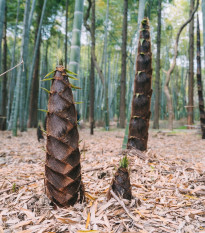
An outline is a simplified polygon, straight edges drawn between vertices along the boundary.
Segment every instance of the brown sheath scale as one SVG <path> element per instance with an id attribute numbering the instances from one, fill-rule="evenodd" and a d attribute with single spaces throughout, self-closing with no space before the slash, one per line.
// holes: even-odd
<path id="1" fill-rule="evenodd" d="M 47 143 L 46 150 L 47 148 L 45 171 L 45 177 L 46 193 L 50 200 L 60 206 L 69 206 L 75 204 L 78 199 L 80 190 L 82 191 L 81 175 L 80 154 L 78 146 L 79 144 L 79 136 L 77 126 L 77 113 L 75 107 L 70 83 L 64 67 L 62 66 L 58 66 L 55 71 L 50 92 L 48 104 L 47 123 Z"/>
<path id="2" fill-rule="evenodd" d="M 150 114 L 151 116 L 150 107 L 152 91 L 151 87 L 152 75 L 152 58 L 151 47 L 149 26 L 149 22 L 146 17 L 141 23 L 140 39 L 138 45 L 138 54 L 136 64 L 136 73 L 134 83 L 134 90 L 132 102 L 132 106 L 131 117 L 129 127 L 129 133 L 127 147 L 129 149 L 134 148 L 143 151 L 147 149 L 148 134 L 149 124 Z"/>

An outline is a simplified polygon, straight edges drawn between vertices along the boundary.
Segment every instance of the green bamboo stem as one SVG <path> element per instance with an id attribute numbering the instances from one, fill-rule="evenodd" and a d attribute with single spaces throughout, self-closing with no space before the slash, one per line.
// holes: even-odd
<path id="1" fill-rule="evenodd" d="M 84 0 L 76 0 L 75 3 L 75 8 L 73 26 L 72 36 L 71 49 L 70 60 L 69 64 L 69 68 L 72 72 L 77 73 L 78 73 L 79 62 L 80 58 L 80 47 L 81 43 L 80 42 L 81 34 L 81 30 L 83 19 Z"/>
<path id="2" fill-rule="evenodd" d="M 35 45 L 31 68 L 29 73 L 28 82 L 27 92 L 26 99 L 25 113 L 24 117 L 25 117 L 24 123 L 24 127 L 26 127 L 27 123 L 29 108 L 30 97 L 32 81 L 33 74 L 36 60 L 38 51 L 38 49 L 40 41 L 42 25 L 45 12 L 47 1 L 48 0 L 44 0 L 44 2 L 41 14 L 40 22 L 38 27 L 38 31 Z"/>
<path id="3" fill-rule="evenodd" d="M 26 4 L 24 12 L 24 22 L 23 33 L 21 49 L 21 55 L 25 63 L 24 66 L 24 72 L 22 66 L 20 66 L 18 71 L 17 80 L 15 91 L 16 91 L 15 95 L 16 95 L 14 111 L 14 115 L 12 125 L 12 130 L 13 136 L 17 136 L 17 127 L 19 111 L 22 113 L 25 106 L 21 106 L 20 103 L 20 96 L 22 100 L 22 98 L 25 98 L 25 96 L 23 96 L 23 93 L 25 93 L 25 86 L 26 76 L 25 78 L 26 72 L 26 64 L 28 45 L 28 22 L 29 16 L 30 0 L 26 0 Z M 25 101 L 21 101 L 21 105 L 23 102 Z M 21 121 L 22 123 L 22 119 L 21 117 Z M 19 109 L 20 106 L 20 111 Z"/>

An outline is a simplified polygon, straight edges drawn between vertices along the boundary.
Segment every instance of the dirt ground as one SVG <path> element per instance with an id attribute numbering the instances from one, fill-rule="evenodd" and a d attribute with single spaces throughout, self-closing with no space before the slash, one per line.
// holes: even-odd
<path id="1" fill-rule="evenodd" d="M 118 201 L 113 198 L 107 201 L 106 194 L 122 155 L 128 153 L 122 151 L 121 147 L 125 130 L 113 129 L 108 132 L 101 128 L 96 128 L 94 136 L 89 135 L 89 129 L 80 129 L 79 133 L 82 140 L 80 144 L 81 153 L 82 177 L 85 186 L 87 201 L 69 208 L 57 209 L 52 207 L 44 192 L 45 141 L 38 143 L 35 129 L 22 133 L 17 137 L 12 137 L 10 132 L 0 132 L 0 233 L 7 233 L 16 232 L 20 233 L 45 232 L 169 232 L 205 232 L 205 140 L 201 140 L 200 136 L 196 130 L 177 130 L 170 132 L 164 130 L 158 131 L 150 130 L 147 152 L 141 153 L 134 151 L 128 152 L 130 174 L 132 186 L 133 199 L 130 203 L 124 200 Z M 123 201 L 125 209 L 121 206 Z"/>

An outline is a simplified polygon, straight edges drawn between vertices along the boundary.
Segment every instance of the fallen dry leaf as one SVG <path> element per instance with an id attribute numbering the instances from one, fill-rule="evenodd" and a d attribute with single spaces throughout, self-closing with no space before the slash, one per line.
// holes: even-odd
<path id="1" fill-rule="evenodd" d="M 199 138 L 194 130 L 176 133 L 171 137 L 166 132 L 149 132 L 149 149 L 145 153 L 133 150 L 129 152 L 121 149 L 124 131 L 117 129 L 107 132 L 97 128 L 94 137 L 89 135 L 89 129 L 80 130 L 80 135 L 84 142 L 80 143 L 82 154 L 81 160 L 82 168 L 82 176 L 86 191 L 87 202 L 67 208 L 53 208 L 45 195 L 44 182 L 44 167 L 45 157 L 44 142 L 38 143 L 36 139 L 36 130 L 29 130 L 18 137 L 12 137 L 10 132 L 3 132 L 0 136 L 0 155 L 3 159 L 3 164 L 0 164 L 0 223 L 4 233 L 12 228 L 13 233 L 25 233 L 66 232 L 74 233 L 79 232 L 139 232 L 143 233 L 152 232 L 203 232 L 205 225 L 204 220 L 205 214 L 204 210 L 205 200 L 204 190 L 205 168 L 205 142 Z M 118 202 L 113 199 L 107 201 L 106 193 L 120 160 L 124 154 L 128 154 L 132 192 L 135 199 L 130 203 L 123 200 L 130 214 L 137 219 L 137 223 L 132 220 Z"/>
<path id="2" fill-rule="evenodd" d="M 11 227 L 14 229 L 18 228 L 29 225 L 33 222 L 31 220 L 29 221 L 24 221 L 14 225 L 14 226 Z"/>

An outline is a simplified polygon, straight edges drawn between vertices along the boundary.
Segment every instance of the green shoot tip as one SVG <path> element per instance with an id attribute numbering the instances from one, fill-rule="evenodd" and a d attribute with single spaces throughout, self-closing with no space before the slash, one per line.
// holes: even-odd
<path id="1" fill-rule="evenodd" d="M 127 156 L 124 156 L 120 161 L 120 168 L 128 168 L 128 161 Z"/>

